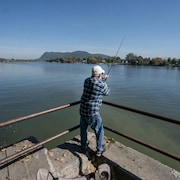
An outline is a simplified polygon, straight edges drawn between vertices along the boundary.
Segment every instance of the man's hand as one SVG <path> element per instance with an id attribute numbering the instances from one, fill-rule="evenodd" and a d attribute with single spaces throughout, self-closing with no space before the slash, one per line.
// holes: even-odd
<path id="1" fill-rule="evenodd" d="M 104 77 L 105 81 L 109 78 L 109 75 L 105 75 Z"/>

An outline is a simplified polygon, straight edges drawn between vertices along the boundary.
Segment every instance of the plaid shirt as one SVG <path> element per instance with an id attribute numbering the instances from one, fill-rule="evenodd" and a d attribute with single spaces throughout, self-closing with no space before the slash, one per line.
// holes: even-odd
<path id="1" fill-rule="evenodd" d="M 92 116 L 98 112 L 102 104 L 103 96 L 108 95 L 109 95 L 110 90 L 105 82 L 102 81 L 104 80 L 99 80 L 95 77 L 88 77 L 84 82 L 84 89 L 83 93 L 81 97 L 80 111 L 80 115 L 85 116 Z"/>

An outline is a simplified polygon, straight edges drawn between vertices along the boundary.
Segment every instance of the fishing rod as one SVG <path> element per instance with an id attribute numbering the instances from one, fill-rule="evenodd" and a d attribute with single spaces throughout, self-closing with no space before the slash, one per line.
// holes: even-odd
<path id="1" fill-rule="evenodd" d="M 125 39 L 125 35 L 124 35 L 122 40 L 115 55 L 115 59 L 116 58 L 123 43 Z M 112 62 L 108 71 L 107 75 L 109 75 L 111 70 L 112 66 L 113 63 Z"/>

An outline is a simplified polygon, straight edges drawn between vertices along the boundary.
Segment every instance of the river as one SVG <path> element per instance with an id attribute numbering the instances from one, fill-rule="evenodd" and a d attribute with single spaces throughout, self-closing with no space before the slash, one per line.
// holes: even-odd
<path id="1" fill-rule="evenodd" d="M 93 65 L 87 64 L 68 64 L 41 62 L 11 62 L 7 63 L 0 63 L 0 123 L 12 119 L 59 106 L 80 100 L 83 89 L 83 83 L 85 78 L 91 75 L 91 69 Z M 168 67 L 134 66 L 124 65 L 116 65 L 111 68 L 110 77 L 107 82 L 111 90 L 111 95 L 103 98 L 107 101 L 153 113 L 179 120 L 180 114 L 180 69 Z M 106 105 L 102 105 L 101 112 L 104 121 L 104 125 L 116 130 L 133 136 L 172 153 L 180 155 L 180 127 L 176 125 L 126 111 L 117 109 Z M 3 128 L 0 131 L 0 146 L 5 146 L 18 141 L 25 137 L 34 136 L 40 141 L 57 134 L 79 123 L 79 105 L 67 109 L 46 115 Z M 126 145 L 132 147 L 157 159 L 170 166 L 174 167 L 179 170 L 178 163 L 176 161 L 154 152 L 111 133 L 105 132 L 108 137 L 112 137 Z M 60 140 L 56 140 L 49 146 L 53 146 L 61 142 Z M 107 73 L 109 65 L 102 65 Z M 76 131 L 72 136 L 76 135 L 80 131 Z M 69 136 L 63 139 L 64 140 L 70 137 Z"/>

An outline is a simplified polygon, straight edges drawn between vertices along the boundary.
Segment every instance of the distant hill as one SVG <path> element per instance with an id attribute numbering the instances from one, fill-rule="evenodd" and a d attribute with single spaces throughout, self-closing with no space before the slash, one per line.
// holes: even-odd
<path id="1" fill-rule="evenodd" d="M 79 58 L 95 57 L 99 57 L 106 58 L 109 56 L 102 54 L 93 54 L 83 51 L 75 51 L 73 52 L 47 52 L 43 53 L 43 55 L 38 59 L 43 60 L 48 60 L 58 58 L 72 57 Z"/>

